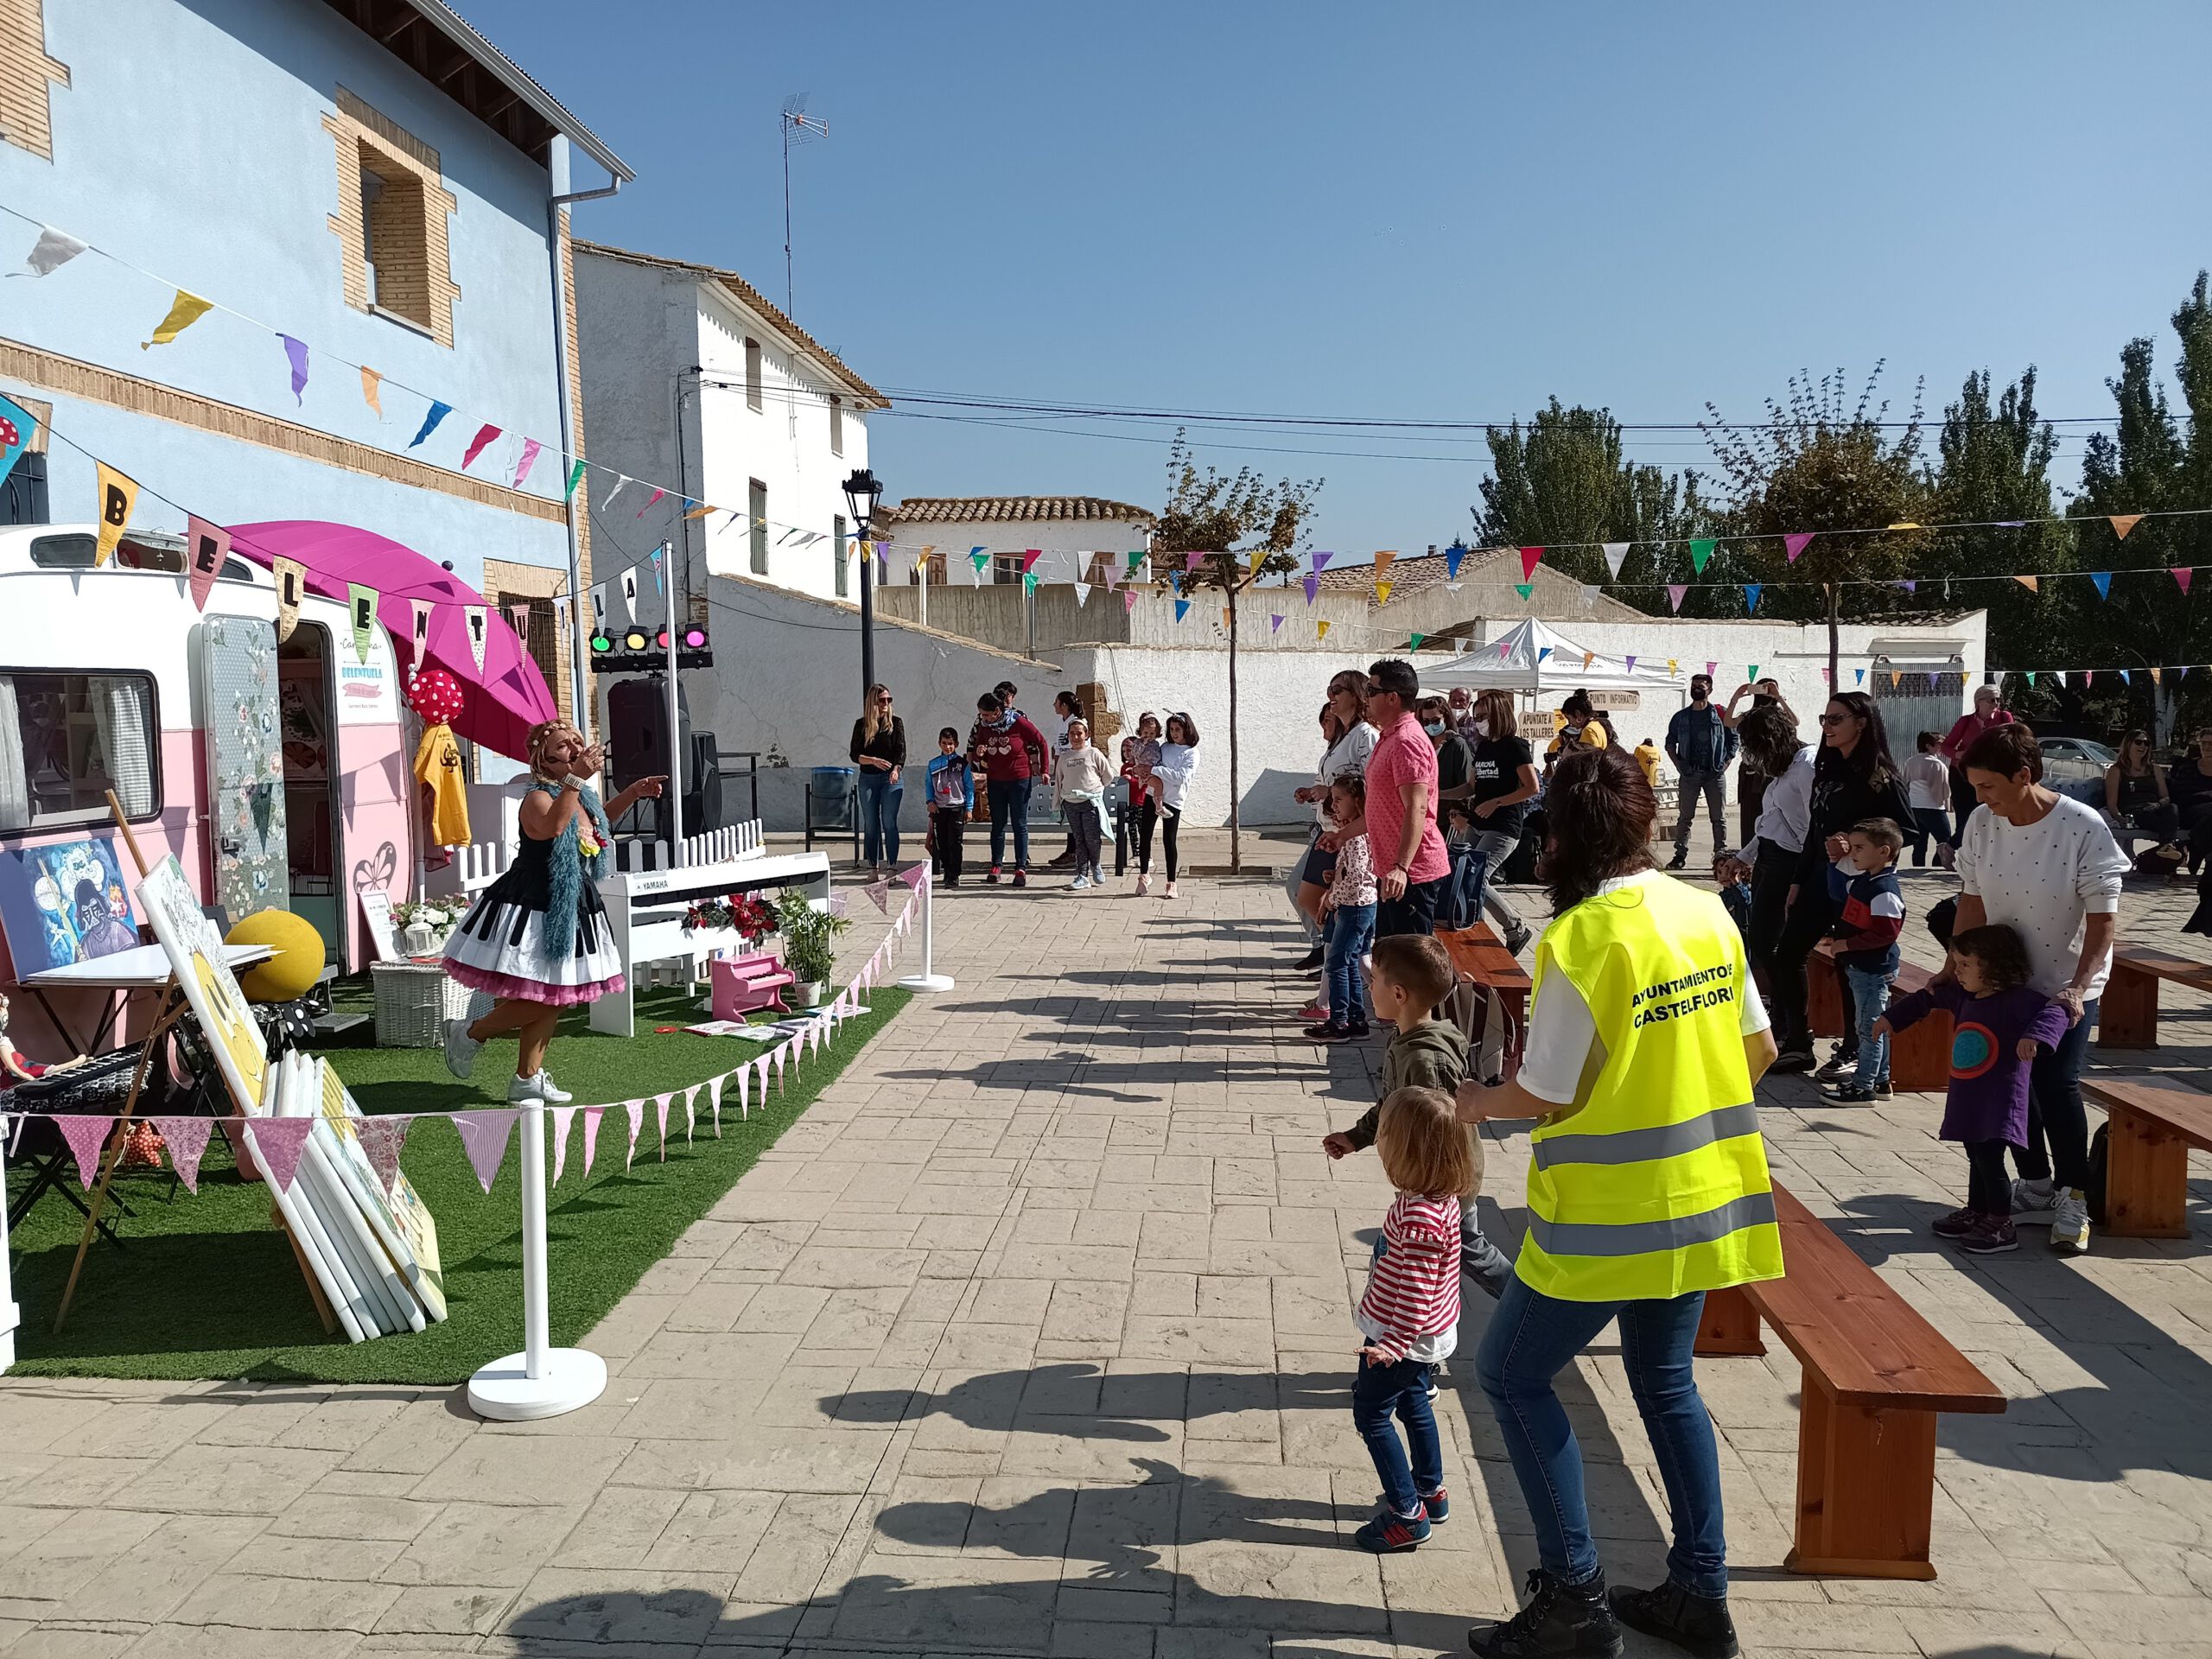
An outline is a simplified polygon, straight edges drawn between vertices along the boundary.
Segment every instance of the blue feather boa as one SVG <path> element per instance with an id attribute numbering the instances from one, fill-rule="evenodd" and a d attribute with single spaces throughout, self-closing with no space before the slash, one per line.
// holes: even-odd
<path id="1" fill-rule="evenodd" d="M 548 962 L 566 958 L 573 947 L 582 881 L 588 878 L 595 883 L 604 874 L 613 835 L 599 795 L 588 783 L 581 787 L 582 804 L 594 830 L 600 851 L 588 858 L 583 857 L 579 844 L 580 824 L 573 820 L 550 847 L 549 867 L 549 906 L 541 938 Z M 560 797 L 562 785 L 537 781 L 531 784 L 531 790 Z"/>

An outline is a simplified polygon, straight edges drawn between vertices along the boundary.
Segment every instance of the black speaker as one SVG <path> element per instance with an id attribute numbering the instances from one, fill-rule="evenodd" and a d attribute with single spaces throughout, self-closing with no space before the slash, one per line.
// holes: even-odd
<path id="1" fill-rule="evenodd" d="M 687 836 L 709 833 L 724 826 L 718 745 L 713 733 L 690 732 L 683 772 L 683 823 Z"/>
<path id="2" fill-rule="evenodd" d="M 665 681 L 658 678 L 628 678 L 615 683 L 607 691 L 609 782 L 617 792 L 641 778 L 671 774 L 672 747 L 668 732 Z M 683 739 L 690 736 L 688 709 L 679 690 L 679 717 Z"/>

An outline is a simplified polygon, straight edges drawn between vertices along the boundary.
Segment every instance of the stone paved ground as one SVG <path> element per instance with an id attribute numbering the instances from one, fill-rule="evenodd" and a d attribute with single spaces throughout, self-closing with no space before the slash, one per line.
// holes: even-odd
<path id="1" fill-rule="evenodd" d="M 1197 881 L 1180 902 L 977 889 L 944 900 L 940 951 L 959 988 L 913 1007 L 592 1337 L 614 1380 L 595 1407 L 543 1426 L 479 1425 L 447 1391 L 0 1382 L 0 1656 L 81 1656 L 766 1652 L 1308 1658 L 1458 1651 L 1467 1618 L 1503 1612 L 1532 1556 L 1524 1509 L 1464 1362 L 1440 1405 L 1456 1514 L 1419 1554 L 1379 1561 L 1347 1547 L 1376 1488 L 1346 1408 L 1353 1299 L 1387 1193 L 1371 1156 L 1330 1166 L 1317 1142 L 1371 1100 L 1373 1053 L 1312 1050 L 1284 1017 L 1302 998 L 1281 906 L 1267 886 Z M 1936 1247 L 1920 1224 L 1958 1198 L 1963 1160 L 1933 1139 L 1934 1098 L 1839 1109 L 1794 1078 L 1760 1091 L 1778 1170 L 2009 1392 L 2008 1415 L 1944 1423 L 1933 1585 L 1815 1580 L 1785 1575 L 1798 1376 L 1784 1352 L 1700 1367 L 1721 1437 L 1738 1619 L 1754 1653 L 2212 1655 L 2212 1217 L 2196 1240 L 1967 1262 Z M 1659 1573 L 1664 1503 L 1610 1336 L 1568 1377 L 1607 1561 L 1618 1582 Z M 1490 1147 L 1491 1224 L 1512 1235 L 1527 1142 L 1507 1134 Z M 2211 1032 L 2202 1002 L 2173 995 L 2164 1066 L 2199 1071 Z M 2128 933 L 2172 944 L 2178 899 L 2130 897 Z M 1915 917 L 1942 882 L 1914 879 Z"/>

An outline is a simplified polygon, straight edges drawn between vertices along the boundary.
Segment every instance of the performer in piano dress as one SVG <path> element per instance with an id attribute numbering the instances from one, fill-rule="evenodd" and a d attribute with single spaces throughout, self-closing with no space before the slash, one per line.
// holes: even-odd
<path id="1" fill-rule="evenodd" d="M 533 727 L 527 743 L 532 780 L 520 807 L 520 839 L 510 868 L 481 894 L 452 933 L 445 950 L 446 972 L 474 992 L 467 1016 L 446 1022 L 446 1058 L 454 1075 L 466 1079 L 484 1042 L 511 1033 L 518 1039 L 518 1064 L 506 1096 L 511 1102 L 566 1103 L 572 1096 L 555 1085 L 543 1064 L 562 1011 L 622 988 L 622 967 L 594 882 L 605 871 L 611 817 L 619 819 L 638 799 L 658 798 L 665 779 L 640 779 L 603 805 L 588 780 L 601 770 L 605 753 L 565 721 L 553 721 Z"/>

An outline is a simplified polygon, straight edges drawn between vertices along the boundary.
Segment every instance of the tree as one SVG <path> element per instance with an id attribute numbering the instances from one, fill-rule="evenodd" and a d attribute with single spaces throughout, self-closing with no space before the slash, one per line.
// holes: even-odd
<path id="1" fill-rule="evenodd" d="M 1237 594 L 1265 575 L 1286 575 L 1297 566 L 1292 555 L 1304 536 L 1323 480 L 1268 481 L 1249 467 L 1227 477 L 1211 467 L 1201 469 L 1184 432 L 1179 429 L 1168 456 L 1166 503 L 1154 526 L 1152 543 L 1154 557 L 1204 553 L 1208 556 L 1179 578 L 1184 593 L 1217 588 L 1226 599 L 1228 645 L 1230 873 L 1241 874 L 1241 785 L 1238 718 Z"/>
<path id="2" fill-rule="evenodd" d="M 1911 418 L 1893 435 L 1884 424 L 1888 404 L 1873 402 L 1884 366 L 1879 361 L 1852 404 L 1840 369 L 1814 383 L 1807 372 L 1790 376 L 1784 401 L 1766 400 L 1767 421 L 1746 426 L 1732 425 L 1709 403 L 1710 425 L 1701 425 L 1728 490 L 1729 533 L 1751 539 L 1728 549 L 1719 573 L 1725 581 L 1765 583 L 1761 611 L 1802 618 L 1825 615 L 1829 632 L 1829 678 L 1833 686 L 1839 667 L 1838 623 L 1843 582 L 1896 580 L 1923 540 L 1916 528 L 1931 497 L 1921 458 L 1921 386 L 1916 384 Z M 1781 537 L 1809 532 L 1814 537 L 1793 564 Z M 1817 533 L 1891 525 L 1914 525 L 1891 533 L 1826 535 Z"/>
<path id="3" fill-rule="evenodd" d="M 1624 460 L 1621 426 L 1606 410 L 1562 406 L 1556 397 L 1528 423 L 1487 429 L 1492 475 L 1479 483 L 1484 505 L 1478 513 L 1478 537 L 1487 545 L 1547 547 L 1548 563 L 1579 581 L 1600 584 L 1612 580 L 1599 547 L 1588 543 L 1627 541 L 1633 543 L 1623 564 L 1621 581 L 1625 585 L 1664 583 L 1685 550 L 1663 544 L 1708 532 L 1713 515 L 1700 494 L 1700 477 L 1694 470 L 1671 475 L 1657 467 Z"/>

